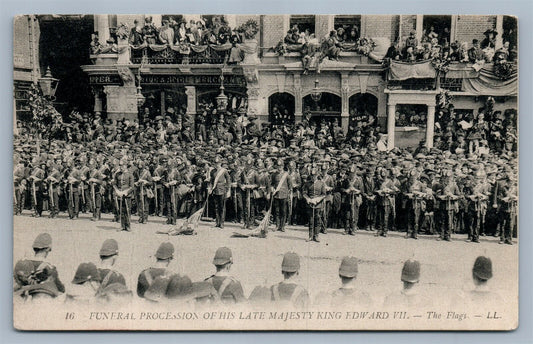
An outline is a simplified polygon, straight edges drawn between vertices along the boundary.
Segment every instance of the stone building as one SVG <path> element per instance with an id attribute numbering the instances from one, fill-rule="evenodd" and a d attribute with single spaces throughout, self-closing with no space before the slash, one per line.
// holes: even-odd
<path id="1" fill-rule="evenodd" d="M 103 112 L 110 118 L 137 118 L 140 111 L 148 111 L 150 115 L 165 114 L 172 107 L 194 116 L 199 110 L 200 103 L 217 101 L 223 76 L 224 94 L 239 105 L 245 104 L 247 111 L 265 122 L 272 121 L 273 113 L 283 107 L 297 123 L 304 116 L 337 120 L 346 131 L 354 116 L 375 116 L 383 131 L 388 133 L 389 148 L 411 144 L 406 142 L 425 140 L 430 148 L 433 143 L 433 125 L 435 121 L 436 95 L 442 90 L 447 90 L 454 98 L 455 108 L 475 115 L 489 96 L 497 97 L 495 110 L 517 108 L 517 83 L 504 89 L 485 87 L 477 89 L 470 84 L 479 77 L 465 64 L 455 66 L 447 73 L 435 73 L 428 77 L 391 78 L 389 67 L 381 61 L 392 42 L 399 41 L 401 47 L 412 30 L 420 43 L 423 33 L 435 28 L 450 42 L 467 42 L 471 45 L 473 39 L 482 40 L 488 28 L 497 31 L 496 48 L 501 47 L 505 26 L 517 19 L 499 15 L 470 16 L 386 15 L 223 15 L 230 27 L 236 27 L 252 19 L 259 25 L 258 35 L 243 42 L 244 60 L 237 64 L 227 64 L 227 56 L 231 47 L 204 46 L 185 52 L 179 47 L 145 47 L 138 49 L 130 46 L 126 37 L 118 32 L 132 30 L 135 19 L 143 26 L 146 15 L 94 15 L 94 27 L 101 45 L 111 37 L 116 37 L 116 45 L 90 57 L 94 64 L 81 66 L 88 76 L 94 95 L 94 111 Z M 302 31 L 306 29 L 319 40 L 341 26 L 355 31 L 358 38 L 372 38 L 376 45 L 370 54 L 352 50 L 341 51 L 337 60 L 325 60 L 305 74 L 300 51 L 288 51 L 281 54 L 275 48 L 294 24 Z M 395 112 L 413 108 L 424 113 L 421 117 L 427 122 L 409 131 L 397 126 Z M 166 15 L 149 15 L 157 28 L 165 19 L 184 20 L 187 24 L 191 20 L 209 20 L 208 16 Z"/>

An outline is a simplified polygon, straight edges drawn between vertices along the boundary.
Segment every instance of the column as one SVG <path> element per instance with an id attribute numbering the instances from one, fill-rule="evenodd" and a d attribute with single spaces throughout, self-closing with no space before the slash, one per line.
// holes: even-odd
<path id="1" fill-rule="evenodd" d="M 163 117 L 166 113 L 165 98 L 165 90 L 161 91 L 161 104 L 160 102 L 161 108 L 161 112 L 160 112 Z"/>
<path id="2" fill-rule="evenodd" d="M 420 44 L 422 38 L 423 28 L 423 15 L 417 15 L 416 18 L 416 37 L 419 44 Z"/>
<path id="3" fill-rule="evenodd" d="M 95 88 L 94 93 L 94 113 L 101 113 L 103 109 L 103 103 L 101 95 L 99 90 Z"/>
<path id="4" fill-rule="evenodd" d="M 185 86 L 185 92 L 187 96 L 187 109 L 186 114 L 190 115 L 194 117 L 196 114 L 196 90 L 195 86 Z"/>
<path id="5" fill-rule="evenodd" d="M 100 44 L 105 45 L 110 36 L 109 30 L 109 26 L 108 15 L 95 15 L 95 21 L 97 25 L 96 24 L 95 30 L 98 31 L 98 35 Z"/>
<path id="6" fill-rule="evenodd" d="M 428 148 L 432 148 L 433 146 L 434 133 L 435 117 L 435 106 L 433 105 L 428 105 L 427 121 L 426 134 L 426 147 Z"/>
<path id="7" fill-rule="evenodd" d="M 395 116 L 396 104 L 390 104 L 389 102 L 388 106 L 387 127 L 387 146 L 388 150 L 392 150 L 394 148 L 395 142 L 394 143 L 395 135 Z"/>
<path id="8" fill-rule="evenodd" d="M 496 37 L 495 48 L 498 49 L 502 47 L 503 45 L 503 15 L 497 15 L 496 18 L 496 26 L 495 30 L 499 33 L 498 34 Z"/>

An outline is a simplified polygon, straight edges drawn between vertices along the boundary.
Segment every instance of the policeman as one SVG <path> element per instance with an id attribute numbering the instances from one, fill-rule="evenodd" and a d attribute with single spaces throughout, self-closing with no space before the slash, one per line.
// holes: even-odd
<path id="1" fill-rule="evenodd" d="M 20 268 L 15 268 L 14 275 L 14 290 L 17 291 L 25 288 L 30 285 L 42 284 L 45 283 L 49 284 L 50 282 L 55 285 L 52 288 L 57 291 L 57 294 L 65 292 L 65 288 L 62 282 L 60 281 L 56 267 L 47 261 L 48 256 L 52 249 L 52 237 L 47 233 L 40 233 L 35 239 L 33 243 L 34 258 L 31 260 L 22 260 L 16 263 Z M 17 271 L 26 271 L 27 273 L 21 275 L 17 275 Z M 22 269 L 21 266 L 27 267 L 30 269 Z"/>
<path id="2" fill-rule="evenodd" d="M 221 247 L 216 251 L 213 262 L 216 268 L 216 273 L 204 280 L 211 283 L 217 292 L 218 296 L 222 303 L 227 304 L 231 304 L 240 303 L 246 301 L 241 284 L 241 283 L 229 274 L 233 263 L 232 252 L 228 247 Z"/>
<path id="3" fill-rule="evenodd" d="M 95 294 L 99 290 L 101 278 L 95 264 L 91 263 L 81 263 L 76 270 L 75 275 L 71 283 L 73 286 L 69 290 L 66 296 L 65 303 L 74 303 L 87 305 L 96 302 Z"/>
<path id="4" fill-rule="evenodd" d="M 99 252 L 100 260 L 100 266 L 102 267 L 97 270 L 101 279 L 100 281 L 101 283 L 99 291 L 103 291 L 107 287 L 115 283 L 121 284 L 126 286 L 126 282 L 124 276 L 120 273 L 114 270 L 114 266 L 118 257 L 118 244 L 116 240 L 112 239 L 106 239 L 103 243 L 101 248 Z"/>
<path id="5" fill-rule="evenodd" d="M 288 252 L 284 255 L 281 268 L 284 280 L 281 282 L 270 287 L 271 293 L 272 301 L 282 305 L 295 307 L 299 309 L 306 308 L 309 303 L 309 296 L 307 290 L 302 286 L 296 283 L 295 281 L 298 276 L 300 267 L 300 259 L 297 253 L 292 252 Z"/>
<path id="6" fill-rule="evenodd" d="M 467 302 L 471 303 L 471 306 L 475 307 L 484 306 L 488 306 L 497 304 L 501 305 L 503 301 L 500 295 L 490 290 L 487 282 L 493 277 L 492 262 L 490 258 L 483 256 L 478 256 L 475 261 L 472 270 L 472 275 L 475 287 L 467 296 Z"/>
<path id="7" fill-rule="evenodd" d="M 142 298 L 144 294 L 149 288 L 157 277 L 161 276 L 167 273 L 167 269 L 174 256 L 174 246 L 169 242 L 161 243 L 155 254 L 156 261 L 154 266 L 144 270 L 140 273 L 138 277 L 137 290 L 137 295 Z"/>
<path id="8" fill-rule="evenodd" d="M 357 290 L 356 279 L 358 272 L 358 265 L 357 258 L 353 257 L 344 257 L 339 268 L 339 276 L 343 285 L 332 293 L 331 306 L 337 307 L 346 305 L 362 307 L 369 307 L 373 304 L 371 297 L 365 292 Z"/>
<path id="9" fill-rule="evenodd" d="M 21 215 L 24 208 L 26 192 L 26 183 L 27 185 L 26 176 L 27 170 L 22 160 L 18 161 L 18 155 L 14 159 L 14 163 L 15 165 L 13 174 L 14 188 L 14 194 L 15 208 L 14 215 Z"/>
<path id="10" fill-rule="evenodd" d="M 421 309 L 432 305 L 432 301 L 428 298 L 420 293 L 417 287 L 420 279 L 420 265 L 419 261 L 410 259 L 404 263 L 401 274 L 401 280 L 403 284 L 403 289 L 399 292 L 394 293 L 386 297 L 384 303 L 384 307 L 404 307 L 408 309 L 416 308 Z"/>

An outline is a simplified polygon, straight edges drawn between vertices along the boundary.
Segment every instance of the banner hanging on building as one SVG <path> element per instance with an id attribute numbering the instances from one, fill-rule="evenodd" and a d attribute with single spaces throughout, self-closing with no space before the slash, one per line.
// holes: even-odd
<path id="1" fill-rule="evenodd" d="M 425 61 L 417 62 L 406 62 L 392 61 L 389 69 L 389 73 L 388 80 L 404 80 L 412 78 L 436 78 L 436 72 L 432 65 L 430 60 Z"/>

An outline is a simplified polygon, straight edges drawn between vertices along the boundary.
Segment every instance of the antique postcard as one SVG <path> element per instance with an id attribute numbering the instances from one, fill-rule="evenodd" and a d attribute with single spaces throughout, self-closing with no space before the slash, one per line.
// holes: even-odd
<path id="1" fill-rule="evenodd" d="M 13 294 L 14 328 L 21 330 L 510 330 L 518 328 L 519 293 L 518 288 L 518 18 L 510 15 L 341 15 L 121 14 L 75 15 L 32 14 L 13 17 L 13 209 L 14 219 Z"/>

